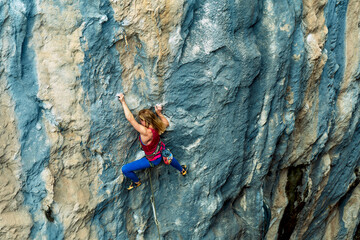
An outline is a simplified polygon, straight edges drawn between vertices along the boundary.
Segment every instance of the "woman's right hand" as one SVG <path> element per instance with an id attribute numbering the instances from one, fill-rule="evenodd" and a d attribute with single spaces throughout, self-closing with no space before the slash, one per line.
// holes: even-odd
<path id="1" fill-rule="evenodd" d="M 124 94 L 122 93 L 115 95 L 117 96 L 119 101 L 122 103 L 125 101 L 124 96 Z"/>
<path id="2" fill-rule="evenodd" d="M 155 105 L 155 111 L 157 114 L 161 114 L 162 108 L 163 107 L 159 104 Z"/>

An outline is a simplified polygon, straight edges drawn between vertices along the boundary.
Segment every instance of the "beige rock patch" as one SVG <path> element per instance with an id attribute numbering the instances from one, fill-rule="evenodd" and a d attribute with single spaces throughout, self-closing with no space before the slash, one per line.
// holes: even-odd
<path id="1" fill-rule="evenodd" d="M 163 78 L 168 69 L 169 64 L 173 61 L 176 54 L 169 44 L 178 41 L 179 35 L 178 28 L 181 22 L 183 10 L 183 0 L 179 1 L 172 1 L 168 0 L 164 1 L 135 0 L 135 1 L 130 0 L 120 1 L 112 0 L 111 3 L 114 11 L 115 20 L 123 24 L 123 28 L 118 34 L 118 40 L 116 47 L 120 54 L 120 62 L 123 67 L 122 77 L 124 93 L 131 93 L 135 79 L 140 79 L 140 83 L 138 84 L 138 88 L 143 97 L 146 97 L 148 91 L 154 94 L 160 95 L 163 90 Z M 146 59 L 148 68 L 140 64 L 135 64 L 135 56 L 141 55 L 138 49 L 143 49 L 146 54 Z M 141 80 L 145 78 L 149 80 L 150 85 L 146 86 Z"/>

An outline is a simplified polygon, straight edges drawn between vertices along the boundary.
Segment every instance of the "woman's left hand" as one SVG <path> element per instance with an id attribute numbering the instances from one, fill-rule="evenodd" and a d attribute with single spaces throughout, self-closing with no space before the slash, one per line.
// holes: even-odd
<path id="1" fill-rule="evenodd" d="M 125 101 L 124 96 L 124 95 L 125 94 L 121 93 L 116 95 L 121 103 Z"/>

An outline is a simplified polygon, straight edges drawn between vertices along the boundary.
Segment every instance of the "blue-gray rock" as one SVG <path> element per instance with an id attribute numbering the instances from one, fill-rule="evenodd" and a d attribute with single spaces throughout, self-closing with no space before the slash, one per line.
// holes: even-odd
<path id="1" fill-rule="evenodd" d="M 360 127 L 359 122 L 360 88 L 360 0 L 354 0 L 309 0 L 217 1 L 213 0 L 153 1 L 120 0 L 35 1 L 0 1 L 0 94 L 0 141 L 1 145 L 0 160 L 0 238 L 15 239 L 302 239 L 356 239 L 360 232 Z M 130 181 L 122 175 L 121 166 L 142 156 L 137 133 L 126 120 L 116 94 L 122 93 L 135 116 L 139 110 L 161 103 L 171 126 L 161 137 L 179 162 L 190 167 L 185 178 L 175 169 L 164 164 L 137 173 L 143 184 L 130 192 L 126 188 Z M 154 207 L 149 199 L 154 196 Z"/>

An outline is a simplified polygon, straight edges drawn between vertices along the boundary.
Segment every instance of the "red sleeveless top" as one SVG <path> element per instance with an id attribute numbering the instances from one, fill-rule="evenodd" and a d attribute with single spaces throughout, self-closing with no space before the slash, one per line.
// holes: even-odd
<path id="1" fill-rule="evenodd" d="M 165 147 L 164 143 L 160 142 L 160 137 L 157 131 L 151 128 L 148 128 L 152 131 L 153 135 L 153 138 L 151 142 L 147 145 L 145 145 L 142 143 L 140 135 L 139 134 L 139 139 L 143 150 L 145 153 L 145 155 L 152 155 L 150 156 L 146 156 L 146 157 L 149 161 L 153 161 L 156 160 L 161 157 L 161 151 L 166 148 Z M 159 143 L 159 141 L 161 145 L 159 149 L 155 154 L 155 152 Z"/>

